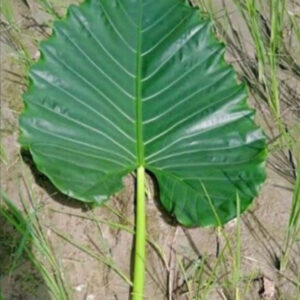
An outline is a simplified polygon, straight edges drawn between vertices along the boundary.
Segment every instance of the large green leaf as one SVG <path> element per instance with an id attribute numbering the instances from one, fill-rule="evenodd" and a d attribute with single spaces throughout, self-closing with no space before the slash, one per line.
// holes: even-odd
<path id="1" fill-rule="evenodd" d="M 217 221 L 205 193 L 207 191 L 221 221 L 225 223 L 236 215 L 236 196 L 238 191 L 243 211 L 247 208 L 264 180 L 265 141 L 262 132 L 253 122 L 253 111 L 246 105 L 247 91 L 244 84 L 237 84 L 234 69 L 224 61 L 224 46 L 215 39 L 212 33 L 211 22 L 201 17 L 198 11 L 177 0 L 88 0 L 78 7 L 71 6 L 65 19 L 55 23 L 52 36 L 40 45 L 41 59 L 31 68 L 30 75 L 31 85 L 24 96 L 25 108 L 20 119 L 22 145 L 30 150 L 39 170 L 46 174 L 59 189 L 66 194 L 83 201 L 101 203 L 122 188 L 122 177 L 142 165 L 155 176 L 158 182 L 161 204 L 182 223 L 188 226 L 216 225 Z"/>

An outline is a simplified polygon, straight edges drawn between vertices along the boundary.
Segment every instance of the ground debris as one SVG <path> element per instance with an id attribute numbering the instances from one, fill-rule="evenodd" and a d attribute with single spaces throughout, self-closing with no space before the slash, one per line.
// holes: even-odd
<path id="1" fill-rule="evenodd" d="M 274 281 L 264 276 L 262 276 L 260 277 L 255 279 L 254 281 L 258 283 L 258 293 L 261 299 L 270 299 L 268 300 L 274 299 L 274 298 L 276 294 L 276 289 Z"/>

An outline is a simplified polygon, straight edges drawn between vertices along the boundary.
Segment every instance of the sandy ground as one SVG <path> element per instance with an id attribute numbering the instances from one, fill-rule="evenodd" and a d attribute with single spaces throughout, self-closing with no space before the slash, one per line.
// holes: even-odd
<path id="1" fill-rule="evenodd" d="M 20 194 L 26 196 L 23 182 L 24 178 L 28 181 L 40 208 L 41 220 L 64 273 L 66 280 L 72 288 L 75 300 L 127 300 L 129 295 L 129 287 L 115 272 L 58 236 L 52 229 L 65 234 L 94 252 L 105 253 L 113 258 L 121 270 L 129 275 L 131 270 L 132 234 L 104 225 L 99 228 L 96 223 L 71 214 L 94 216 L 126 225 L 134 220 L 134 177 L 128 176 L 124 181 L 125 189 L 109 201 L 108 205 L 126 216 L 128 220 L 118 217 L 106 207 L 98 208 L 92 211 L 86 210 L 84 206 L 60 193 L 43 175 L 38 173 L 32 163 L 30 156 L 23 154 L 24 164 L 20 158 L 20 147 L 17 141 L 18 135 L 18 115 L 22 107 L 21 94 L 26 88 L 11 72 L 21 74 L 20 68 L 11 57 L 11 51 L 6 45 L 2 45 L 1 66 L 1 132 L 5 158 L 1 165 L 1 189 L 20 207 Z M 241 232 L 242 244 L 242 275 L 246 283 L 252 278 L 248 295 L 243 295 L 247 299 L 296 299 L 295 288 L 288 280 L 278 274 L 279 263 L 283 242 L 283 238 L 288 220 L 292 198 L 291 185 L 269 167 L 267 180 L 260 195 L 254 202 L 250 210 L 243 216 Z M 166 257 L 164 262 L 152 247 L 148 245 L 147 299 L 168 299 L 166 295 L 167 287 L 171 284 L 175 291 L 173 299 L 187 299 L 184 292 L 180 287 L 183 283 L 183 277 L 178 267 L 173 268 L 175 253 L 187 265 L 191 260 L 200 261 L 205 258 L 207 266 L 215 264 L 217 249 L 225 243 L 214 229 L 186 229 L 176 226 L 159 207 L 153 196 L 148 201 L 148 224 L 149 236 L 159 244 Z M 7 265 L 10 260 L 9 256 L 20 239 L 6 223 L 0 219 L 0 273 L 5 300 L 49 300 L 44 283 L 37 273 L 33 271 L 30 263 L 24 258 L 18 268 L 10 275 L 6 274 Z M 41 23 L 47 18 L 30 0 L 28 8 L 22 1 L 13 0 L 16 15 L 21 25 L 31 24 L 24 16 L 32 16 Z M 215 300 L 222 299 L 222 293 L 218 288 L 214 288 L 208 299 Z M 226 225 L 226 230 L 234 244 L 235 222 Z M 228 257 L 228 263 L 217 276 L 224 278 L 232 266 Z M 42 38 L 33 27 L 27 30 L 28 35 L 35 34 L 38 40 Z M 299 257 L 300 249 L 295 248 L 292 254 L 293 259 Z M 172 276 L 168 279 L 165 263 L 170 267 Z M 31 56 L 35 57 L 37 49 L 30 45 Z"/>

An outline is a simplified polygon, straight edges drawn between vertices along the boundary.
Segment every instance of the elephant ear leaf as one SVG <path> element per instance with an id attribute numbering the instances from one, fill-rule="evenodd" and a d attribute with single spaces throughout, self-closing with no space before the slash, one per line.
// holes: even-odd
<path id="1" fill-rule="evenodd" d="M 30 82 L 28 90 L 24 95 L 25 108 L 20 117 L 21 144 L 30 151 L 37 166 L 64 193 L 85 202 L 101 203 L 122 188 L 122 177 L 142 165 L 157 178 L 160 201 L 167 211 L 176 216 L 179 222 L 187 226 L 218 225 L 215 212 L 223 224 L 236 216 L 236 196 L 240 198 L 242 212 L 248 207 L 265 178 L 264 162 L 265 158 L 265 137 L 253 121 L 253 111 L 247 105 L 247 90 L 244 84 L 237 84 L 234 69 L 224 61 L 224 46 L 213 37 L 211 21 L 202 18 L 197 10 L 178 0 L 87 0 L 79 6 L 71 6 L 65 18 L 54 23 L 52 36 L 40 45 L 41 58 L 32 66 L 29 74 Z"/>

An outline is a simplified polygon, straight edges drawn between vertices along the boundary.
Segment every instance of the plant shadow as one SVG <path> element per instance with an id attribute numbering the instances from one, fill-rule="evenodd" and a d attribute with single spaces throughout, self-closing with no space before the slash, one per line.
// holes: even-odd
<path id="1" fill-rule="evenodd" d="M 160 192 L 160 188 L 157 180 L 154 174 L 147 170 L 147 174 L 150 175 L 146 178 L 149 179 L 151 192 L 153 196 L 154 201 L 153 202 L 157 209 L 160 213 L 160 217 L 164 220 L 165 224 L 166 222 L 169 226 L 174 227 L 180 225 L 177 220 L 175 216 L 168 212 L 162 204 L 160 198 L 161 193 Z"/>
<path id="2" fill-rule="evenodd" d="M 267 229 L 257 216 L 255 212 L 251 210 L 248 214 L 244 215 L 242 219 L 247 229 L 252 237 L 256 242 L 262 253 L 264 254 L 266 261 L 270 267 L 275 269 L 280 272 L 281 268 L 281 260 L 284 253 L 284 250 L 281 242 Z M 291 252 L 289 257 L 290 261 L 288 268 L 297 279 L 299 275 L 299 271 L 297 267 L 296 258 L 299 257 L 299 248 L 294 247 Z"/>
<path id="3" fill-rule="evenodd" d="M 34 162 L 31 154 L 29 151 L 22 149 L 21 154 L 23 160 L 30 169 L 35 180 L 35 183 L 41 187 L 52 199 L 61 204 L 73 208 L 80 209 L 84 212 L 92 210 L 93 206 L 79 201 L 62 193 L 48 178 L 48 177 L 39 171 L 36 166 Z"/>

